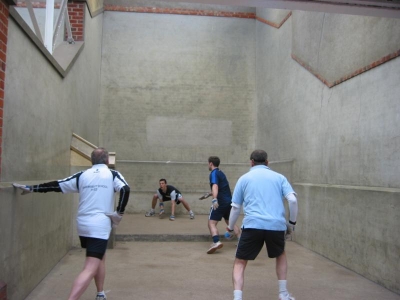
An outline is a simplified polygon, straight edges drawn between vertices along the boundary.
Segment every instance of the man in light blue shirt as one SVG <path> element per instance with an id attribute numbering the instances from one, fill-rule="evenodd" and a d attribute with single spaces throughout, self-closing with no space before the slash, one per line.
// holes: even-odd
<path id="1" fill-rule="evenodd" d="M 276 271 L 278 278 L 280 300 L 294 300 L 288 292 L 286 286 L 287 264 L 286 255 L 284 250 L 285 244 L 285 231 L 288 229 L 293 230 L 296 223 L 298 208 L 296 194 L 287 180 L 284 176 L 271 170 L 268 166 L 267 153 L 263 150 L 256 150 L 251 153 L 250 159 L 252 167 L 249 172 L 240 177 L 235 187 L 232 200 L 232 208 L 229 219 L 229 223 L 227 230 L 231 232 L 238 218 L 242 206 L 243 206 L 244 216 L 242 227 L 242 232 L 236 253 L 233 271 L 234 295 L 234 300 L 241 300 L 244 281 L 244 273 L 248 260 L 254 260 L 258 255 L 265 243 L 269 258 L 276 258 Z M 290 214 L 288 227 L 286 222 L 283 198 L 287 198 Z"/>

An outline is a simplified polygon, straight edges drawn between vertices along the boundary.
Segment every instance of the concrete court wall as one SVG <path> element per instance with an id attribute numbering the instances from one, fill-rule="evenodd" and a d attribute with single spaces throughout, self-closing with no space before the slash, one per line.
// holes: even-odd
<path id="1" fill-rule="evenodd" d="M 151 195 L 158 186 L 158 180 L 163 177 L 189 197 L 188 193 L 195 192 L 193 199 L 209 189 L 207 159 L 211 155 L 218 155 L 221 159 L 221 167 L 227 164 L 246 163 L 254 146 L 255 118 L 255 42 L 254 19 L 114 12 L 106 11 L 104 15 L 104 26 L 102 60 L 102 91 L 100 141 L 105 147 L 112 147 L 118 153 L 117 165 L 135 192 L 129 205 L 129 212 L 142 212 L 149 207 Z M 144 193 L 143 199 L 136 198 L 135 193 Z M 204 204 L 204 213 L 208 212 L 209 205 Z"/>
<path id="2" fill-rule="evenodd" d="M 400 164 L 400 149 L 398 125 L 400 118 L 400 59 L 396 58 L 336 86 L 329 88 L 291 58 L 293 40 L 304 46 L 318 44 L 318 40 L 302 44 L 303 33 L 296 28 L 296 35 L 292 35 L 297 18 L 315 17 L 313 13 L 293 12 L 293 16 L 278 30 L 259 22 L 256 26 L 257 88 L 257 127 L 256 146 L 267 150 L 271 159 L 278 160 L 294 157 L 292 181 L 299 196 L 299 215 L 296 236 L 296 242 L 400 294 L 400 271 L 398 257 L 400 251 L 399 226 L 400 184 L 398 168 Z M 341 16 L 342 35 L 351 30 L 351 35 L 357 35 L 355 31 L 364 29 L 352 25 L 361 22 L 357 16 Z M 340 57 L 348 48 L 347 43 L 336 44 L 339 39 L 333 36 L 326 46 L 341 49 L 335 53 Z M 357 50 L 353 43 L 351 47 L 361 57 L 367 50 L 362 47 L 371 42 L 360 43 Z M 362 22 L 385 22 L 385 19 L 365 18 Z M 318 39 L 320 35 L 304 31 L 304 38 L 312 36 Z M 393 25 L 393 20 L 387 20 L 387 26 Z M 323 30 L 315 26 L 315 32 Z M 387 30 L 377 34 L 385 35 Z M 386 28 L 390 31 L 397 28 Z M 371 38 L 364 34 L 365 39 Z M 322 28 L 326 31 L 332 28 Z"/>
<path id="3" fill-rule="evenodd" d="M 9 186 L 13 182 L 35 183 L 70 176 L 70 144 L 73 131 L 96 145 L 99 135 L 100 68 L 101 50 L 102 14 L 92 19 L 87 9 L 85 15 L 85 46 L 68 75 L 63 79 L 14 21 L 10 17 L 8 34 L 3 131 L 2 175 L 0 193 L 0 279 L 7 283 L 8 300 L 22 300 L 47 274 L 71 247 L 74 212 L 74 196 L 55 193 L 22 195 Z"/>

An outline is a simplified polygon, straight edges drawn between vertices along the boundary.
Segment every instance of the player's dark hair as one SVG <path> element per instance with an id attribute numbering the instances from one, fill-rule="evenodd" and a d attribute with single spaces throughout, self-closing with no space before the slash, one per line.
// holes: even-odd
<path id="1" fill-rule="evenodd" d="M 167 180 L 163 178 L 158 181 L 160 182 L 162 181 L 165 182 L 165 184 L 167 184 Z"/>
<path id="2" fill-rule="evenodd" d="M 250 160 L 253 160 L 255 165 L 265 164 L 266 161 L 268 157 L 267 153 L 263 150 L 255 150 L 251 153 L 250 158 Z"/>
<path id="3" fill-rule="evenodd" d="M 215 156 L 210 156 L 208 159 L 209 164 L 211 162 L 215 167 L 219 167 L 220 163 L 220 161 L 219 157 Z"/>
<path id="4" fill-rule="evenodd" d="M 91 161 L 93 165 L 98 164 L 108 164 L 109 154 L 107 150 L 105 148 L 99 147 L 92 151 L 91 156 Z"/>

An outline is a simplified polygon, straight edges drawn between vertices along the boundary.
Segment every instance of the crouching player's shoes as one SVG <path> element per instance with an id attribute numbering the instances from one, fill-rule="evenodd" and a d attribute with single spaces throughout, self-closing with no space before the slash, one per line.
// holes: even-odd
<path id="1" fill-rule="evenodd" d="M 165 213 L 164 209 L 160 209 L 159 216 L 160 220 L 161 219 L 164 217 L 164 213 Z"/>
<path id="2" fill-rule="evenodd" d="M 211 246 L 207 252 L 207 254 L 211 254 L 215 252 L 217 250 L 222 248 L 223 246 L 223 244 L 219 241 L 215 243 L 210 244 L 212 245 Z"/>
<path id="3" fill-rule="evenodd" d="M 291 296 L 291 295 L 287 293 L 286 295 L 279 295 L 279 300 L 295 300 L 295 298 Z"/>
<path id="4" fill-rule="evenodd" d="M 195 216 L 193 212 L 191 210 L 189 213 L 190 219 L 194 219 Z"/>
<path id="5" fill-rule="evenodd" d="M 149 210 L 151 211 L 146 212 L 145 216 L 148 217 L 154 216 L 155 215 L 155 211 L 153 210 Z"/>

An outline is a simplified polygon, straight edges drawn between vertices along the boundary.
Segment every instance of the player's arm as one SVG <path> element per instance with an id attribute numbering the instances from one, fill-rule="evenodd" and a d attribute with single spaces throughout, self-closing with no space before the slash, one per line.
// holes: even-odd
<path id="1" fill-rule="evenodd" d="M 123 215 L 124 214 L 125 208 L 128 202 L 130 193 L 130 187 L 127 185 L 125 185 L 120 189 L 119 194 L 120 192 L 118 204 L 116 211 L 119 215 Z"/>
<path id="2" fill-rule="evenodd" d="M 50 192 L 62 192 L 60 185 L 58 181 L 50 181 L 52 182 L 43 183 L 36 185 L 24 185 L 16 183 L 13 183 L 13 186 L 22 190 L 22 195 L 33 192 L 45 193 Z"/>
<path id="3" fill-rule="evenodd" d="M 295 225 L 297 220 L 298 210 L 298 204 L 296 196 L 293 192 L 285 196 L 288 202 L 289 212 L 289 223 Z"/>
<path id="4" fill-rule="evenodd" d="M 214 183 L 212 186 L 211 192 L 213 197 L 212 200 L 212 206 L 215 211 L 219 206 L 218 199 L 217 200 L 218 192 L 218 185 Z"/>
<path id="5" fill-rule="evenodd" d="M 213 199 L 217 199 L 218 195 L 218 189 L 219 191 L 218 186 L 217 184 L 213 184 L 212 187 L 211 192 Z"/>
<path id="6" fill-rule="evenodd" d="M 233 232 L 233 229 L 235 225 L 240 214 L 241 209 L 241 205 L 235 203 L 231 203 L 232 207 L 230 213 L 229 220 L 229 224 L 227 228 L 227 229 L 229 232 Z"/>

